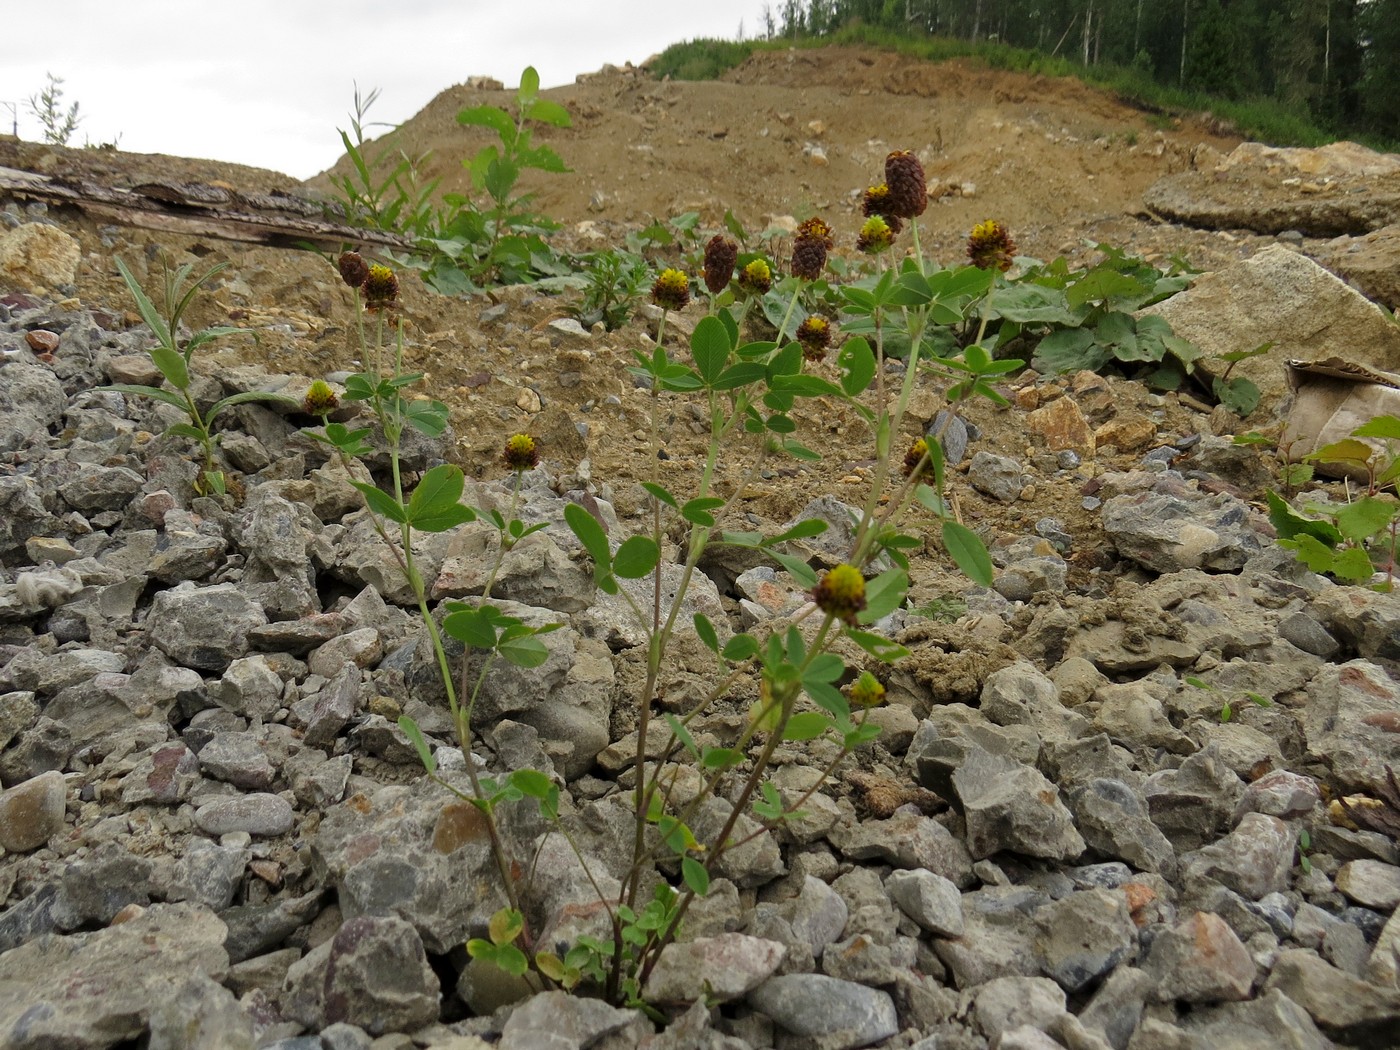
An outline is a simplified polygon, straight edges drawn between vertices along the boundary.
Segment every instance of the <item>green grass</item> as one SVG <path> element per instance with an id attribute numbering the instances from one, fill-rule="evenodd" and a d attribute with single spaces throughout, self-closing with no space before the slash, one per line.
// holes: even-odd
<path id="1" fill-rule="evenodd" d="M 1145 112 L 1149 123 L 1164 124 L 1169 117 L 1206 113 L 1214 115 L 1242 136 L 1276 146 L 1318 146 L 1339 137 L 1314 123 L 1306 112 L 1266 98 L 1230 100 L 1158 83 L 1140 70 L 1108 65 L 1085 67 L 1070 59 L 986 41 L 973 42 L 943 37 L 910 37 L 872 26 L 852 25 L 825 36 L 737 42 L 701 39 L 670 45 L 651 66 L 655 74 L 683 80 L 715 79 L 744 62 L 756 50 L 782 51 L 791 47 L 814 48 L 835 45 L 857 45 L 873 47 L 935 62 L 969 58 L 991 68 L 1035 76 L 1070 77 L 1112 93 L 1121 101 Z M 1395 151 L 1398 144 L 1352 133 L 1347 135 L 1381 151 Z"/>

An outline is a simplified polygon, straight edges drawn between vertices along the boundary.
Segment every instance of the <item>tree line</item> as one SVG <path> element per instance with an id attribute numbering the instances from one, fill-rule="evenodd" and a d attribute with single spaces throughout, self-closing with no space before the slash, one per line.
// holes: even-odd
<path id="1" fill-rule="evenodd" d="M 766 37 L 824 36 L 858 23 L 902 33 L 919 33 L 972 41 L 997 42 L 1095 66 L 1118 66 L 1136 70 L 1162 84 L 1237 100 L 1266 97 L 1304 114 L 1317 125 L 1342 134 L 1363 133 L 1394 142 L 1400 139 L 1400 0 L 789 0 L 764 6 L 762 27 Z"/>

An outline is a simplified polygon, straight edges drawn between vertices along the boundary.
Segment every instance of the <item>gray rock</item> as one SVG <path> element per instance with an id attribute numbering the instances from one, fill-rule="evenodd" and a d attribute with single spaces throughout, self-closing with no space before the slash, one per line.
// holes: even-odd
<path id="1" fill-rule="evenodd" d="M 1093 692 L 1093 699 L 1099 704 L 1093 720 L 1093 728 L 1107 734 L 1110 738 L 1127 746 L 1161 747 L 1177 754 L 1190 754 L 1196 749 L 1190 738 L 1175 727 L 1168 718 L 1164 703 L 1170 691 L 1166 685 L 1151 679 L 1141 679 L 1133 682 L 1102 685 Z"/>
<path id="2" fill-rule="evenodd" d="M 1146 806 L 1135 791 L 1122 781 L 1106 778 L 1097 778 L 1070 793 L 1068 801 L 1077 825 L 1089 848 L 1107 856 L 1121 858 L 1140 870 L 1171 876 L 1176 872 L 1176 855 L 1171 843 L 1148 817 Z"/>
<path id="3" fill-rule="evenodd" d="M 284 770 L 296 798 L 301 805 L 317 809 L 325 809 L 342 799 L 353 771 L 353 757 L 347 753 L 328 759 L 321 753 L 313 749 L 305 749 L 291 756 Z"/>
<path id="4" fill-rule="evenodd" d="M 812 1040 L 808 1045 L 817 1050 L 852 1050 L 881 1041 L 899 1030 L 893 1001 L 887 993 L 819 974 L 791 974 L 772 978 L 748 995 L 749 1004 L 791 1033 Z"/>
<path id="5" fill-rule="evenodd" d="M 1036 911 L 1036 957 L 1041 970 L 1068 992 L 1079 992 L 1112 971 L 1121 963 L 1134 957 L 1137 949 L 1137 930 L 1132 921 L 1125 895 L 1117 890 L 1097 889 L 1074 893 Z"/>
<path id="6" fill-rule="evenodd" d="M 1183 876 L 1211 878 L 1250 900 L 1258 900 L 1269 893 L 1287 889 L 1295 851 L 1296 834 L 1278 818 L 1256 813 L 1246 813 L 1234 831 L 1224 838 L 1182 858 Z"/>
<path id="7" fill-rule="evenodd" d="M 1034 927 L 1026 918 L 1046 902 L 1046 898 L 1036 892 L 1019 887 L 992 887 L 963 896 L 964 932 L 960 938 L 939 939 L 934 942 L 935 953 L 949 970 L 957 987 L 963 990 L 973 989 L 993 979 L 1009 976 L 1039 976 L 1040 970 L 1035 960 Z"/>
<path id="8" fill-rule="evenodd" d="M 357 793 L 326 812 L 310 851 L 314 869 L 336 887 L 340 906 L 346 917 L 395 915 L 413 923 L 428 950 L 439 955 L 460 946 L 474 930 L 484 929 L 490 916 L 506 904 L 479 811 L 424 778 L 413 787 L 382 787 L 369 796 Z M 465 777 L 460 777 L 462 791 L 471 792 Z"/>
<path id="9" fill-rule="evenodd" d="M 777 841 L 752 818 L 745 814 L 740 814 L 730 834 L 731 839 L 744 844 L 725 850 L 713 871 L 741 888 L 762 885 L 783 874 L 785 870 Z M 731 804 L 723 798 L 713 797 L 702 803 L 692 822 L 694 834 L 701 843 L 712 843 L 716 841 L 732 810 Z"/>
<path id="10" fill-rule="evenodd" d="M 15 688 L 51 695 L 73 686 L 89 682 L 100 674 L 124 671 L 126 659 L 118 653 L 88 648 L 73 648 L 53 653 L 46 653 L 35 647 L 29 647 L 15 655 L 4 668 L 5 675 Z"/>
<path id="11" fill-rule="evenodd" d="M 1321 791 L 1316 780 L 1284 769 L 1275 769 L 1247 785 L 1234 816 L 1236 822 L 1248 811 L 1286 819 L 1308 816 L 1321 801 Z"/>
<path id="12" fill-rule="evenodd" d="M 1042 1031 L 1051 1027 L 1066 1010 L 1065 992 L 1052 981 L 1037 977 L 1007 976 L 991 980 L 977 990 L 973 1011 L 979 1029 L 990 1039 L 994 1040 L 1005 1032 L 1027 1024 Z"/>
<path id="13" fill-rule="evenodd" d="M 1355 660 L 1339 665 L 1327 665 L 1308 683 L 1303 711 L 1303 727 L 1310 759 L 1328 765 L 1341 788 L 1376 792 L 1386 786 L 1385 765 L 1400 769 L 1400 732 L 1377 732 L 1376 725 L 1384 725 L 1400 711 L 1400 688 L 1381 667 L 1366 660 Z"/>
<path id="14" fill-rule="evenodd" d="M 1081 1022 L 1091 1030 L 1102 1033 L 1114 1050 L 1125 1050 L 1141 1019 L 1146 1003 L 1151 996 L 1156 983 L 1151 976 L 1142 970 L 1129 966 L 1122 966 L 1110 974 L 1079 1015 Z"/>
<path id="15" fill-rule="evenodd" d="M 330 564 L 333 549 L 322 536 L 323 526 L 313 512 L 278 495 L 270 486 L 261 485 L 251 491 L 246 509 L 236 525 L 240 548 L 247 554 L 241 585 L 276 620 L 292 620 L 321 613 L 315 568 L 315 563 Z"/>
<path id="16" fill-rule="evenodd" d="M 965 846 L 940 823 L 909 808 L 900 808 L 889 820 L 866 820 L 840 823 L 829 831 L 827 838 L 844 856 L 856 860 L 878 859 L 902 869 L 925 869 L 949 880 L 961 887 L 972 884 L 972 860 Z"/>
<path id="17" fill-rule="evenodd" d="M 1335 587 L 1323 591 L 1314 597 L 1309 609 L 1336 638 L 1364 659 L 1378 658 L 1391 659 L 1400 658 L 1400 595 L 1373 591 L 1365 588 Z"/>
<path id="18" fill-rule="evenodd" d="M 315 697 L 302 741 L 309 747 L 329 749 L 341 732 L 359 712 L 364 699 L 360 670 L 354 662 L 346 661 Z"/>
<path id="19" fill-rule="evenodd" d="M 149 1050 L 254 1050 L 255 1045 L 253 1020 L 243 1009 L 230 991 L 205 975 L 195 975 L 175 989 L 173 995 L 154 1004 L 149 1019 Z"/>
<path id="20" fill-rule="evenodd" d="M 321 909 L 321 893 L 313 892 L 300 897 L 229 908 L 219 915 L 229 927 L 225 944 L 232 962 L 237 963 L 269 951 L 286 940 L 291 933 L 312 921 Z"/>
<path id="21" fill-rule="evenodd" d="M 248 631 L 266 623 L 267 619 L 261 608 L 232 585 L 225 584 L 197 589 L 185 585 L 156 593 L 146 624 L 147 637 L 175 663 L 201 671 L 222 673 L 233 660 L 248 653 Z"/>
<path id="22" fill-rule="evenodd" d="M 264 749 L 250 732 L 225 732 L 216 734 L 199 751 L 200 770 L 204 775 L 233 785 L 247 791 L 263 791 L 272 785 L 276 773 Z"/>
<path id="23" fill-rule="evenodd" d="M 645 644 L 646 633 L 633 610 L 633 604 L 646 611 L 648 618 L 654 601 L 653 578 L 649 575 L 642 579 L 618 579 L 619 586 L 631 599 L 631 603 L 621 595 L 598 594 L 590 609 L 574 617 L 579 629 L 587 638 L 598 640 L 614 650 Z M 727 617 L 716 586 L 704 573 L 694 572 L 680 603 L 679 622 L 689 624 L 697 613 L 705 615 L 715 624 L 727 624 Z M 661 616 L 664 621 L 669 615 L 683 576 L 683 566 L 667 562 L 660 565 L 662 581 Z"/>
<path id="24" fill-rule="evenodd" d="M 16 785 L 47 772 L 64 769 L 74 749 L 71 732 L 65 724 L 47 716 L 41 716 L 30 728 L 22 732 L 19 737 L 0 757 L 0 782 Z"/>
<path id="25" fill-rule="evenodd" d="M 893 871 L 886 880 L 885 887 L 893 901 L 924 930 L 936 936 L 961 937 L 964 931 L 961 896 L 956 885 L 949 880 L 925 869 Z"/>
<path id="26" fill-rule="evenodd" d="M 210 690 L 211 699 L 230 712 L 245 717 L 268 718 L 282 705 L 283 681 L 264 656 L 256 654 L 231 661 L 219 683 Z"/>
<path id="27" fill-rule="evenodd" d="M 977 451 L 973 456 L 969 465 L 968 478 L 974 488 L 998 501 L 1009 503 L 1018 499 L 1025 485 L 1024 468 L 1020 462 L 1012 458 L 1000 456 L 984 451 Z"/>
<path id="28" fill-rule="evenodd" d="M 1218 1006 L 1196 1009 L 1184 1018 L 1183 1028 L 1210 1050 L 1332 1050 L 1334 1044 L 1324 1036 L 1301 1007 L 1278 991 L 1271 991 L 1250 1002 L 1222 1004 Z"/>
<path id="29" fill-rule="evenodd" d="M 169 745 L 156 748 L 136 763 L 134 768 L 121 781 L 121 798 L 123 805 L 131 806 L 149 803 L 172 805 L 185 801 L 200 781 L 198 756 L 181 742 Z"/>
<path id="30" fill-rule="evenodd" d="M 1060 703 L 1059 691 L 1054 682 L 1028 662 L 1019 661 L 988 675 L 981 694 L 979 709 L 986 718 L 1001 726 L 1026 725 L 1033 728 L 1042 741 L 1072 739 L 1085 735 L 1088 729 L 1088 721 Z"/>
<path id="31" fill-rule="evenodd" d="M 293 827 L 295 819 L 291 805 L 279 795 L 267 793 L 252 793 L 239 796 L 217 798 L 203 805 L 195 812 L 194 819 L 197 826 L 208 834 L 216 836 L 242 831 L 254 836 L 269 837 L 285 834 Z"/>
<path id="32" fill-rule="evenodd" d="M 1180 495 L 1166 492 L 1136 492 L 1113 497 L 1105 502 L 1102 511 L 1103 528 L 1116 548 L 1125 557 L 1153 571 L 1166 574 L 1191 568 L 1220 572 L 1239 571 L 1251 555 L 1263 547 L 1263 538 L 1247 504 L 1224 493 Z"/>
<path id="33" fill-rule="evenodd" d="M 1400 990 L 1380 988 L 1341 971 L 1304 949 L 1290 949 L 1280 954 L 1265 984 L 1265 991 L 1279 991 L 1304 1009 L 1324 1033 L 1347 1044 L 1379 1048 L 1394 1044 L 1394 1035 L 1400 1025 Z"/>
<path id="34" fill-rule="evenodd" d="M 311 652 L 307 658 L 308 667 L 311 673 L 327 678 L 332 678 L 340 672 L 347 661 L 360 669 L 368 669 L 378 663 L 383 654 L 383 646 L 379 631 L 373 627 L 363 627 L 332 639 Z"/>
<path id="35" fill-rule="evenodd" d="M 94 849 L 85 857 L 66 866 L 59 883 L 59 894 L 53 905 L 52 914 L 57 929 L 68 930 L 109 924 L 122 909 L 131 905 L 144 906 L 149 904 L 154 887 L 151 881 L 152 865 L 148 860 L 133 855 L 116 842 L 105 842 Z"/>
<path id="36" fill-rule="evenodd" d="M 1400 990 L 1400 910 L 1396 910 L 1387 921 L 1376 941 L 1375 947 L 1367 963 L 1365 975 L 1372 983 L 1388 988 Z"/>
<path id="37" fill-rule="evenodd" d="M 1143 969 L 1156 980 L 1155 996 L 1160 1001 L 1178 1000 L 1192 1003 L 1247 999 L 1257 974 L 1256 967 L 1247 950 L 1227 924 L 1215 914 L 1198 912 L 1177 925 L 1159 933 L 1153 942 Z"/>
<path id="38" fill-rule="evenodd" d="M 411 924 L 395 917 L 358 917 L 346 920 L 331 941 L 324 973 L 321 1024 L 352 1023 L 376 1037 L 390 1031 L 410 1031 L 437 1019 L 439 1007 L 439 982 L 426 957 L 423 945 Z"/>
<path id="39" fill-rule="evenodd" d="M 196 838 L 191 840 L 183 856 L 175 863 L 174 876 L 166 892 L 167 899 L 174 901 L 188 900 L 201 904 L 216 912 L 221 912 L 232 903 L 252 854 L 250 848 L 239 846 L 225 846 Z"/>
<path id="40" fill-rule="evenodd" d="M 1068 809 L 1059 800 L 1059 790 L 1035 769 L 975 748 L 952 777 L 953 786 L 962 804 L 967 828 L 967 846 L 974 859 L 986 858 L 1004 850 L 1050 859 L 1067 860 L 1078 856 L 1087 848 Z"/>
<path id="41" fill-rule="evenodd" d="M 534 996 L 513 1011 L 503 1028 L 498 1050 L 585 1050 L 598 1044 L 606 1037 L 627 1027 L 637 1015 L 635 1011 L 615 1008 L 599 1000 L 575 996 L 563 991 L 548 991 Z"/>
<path id="42" fill-rule="evenodd" d="M 95 932 L 62 937 L 42 936 L 0 956 L 0 1044 L 18 1046 L 58 1046 L 80 1050 L 98 1050 L 142 1036 L 154 1006 L 171 999 L 194 974 L 220 981 L 228 968 L 228 957 L 222 945 L 227 928 L 208 911 L 185 904 L 154 904 L 129 921 Z"/>
<path id="43" fill-rule="evenodd" d="M 1333 657 L 1340 650 L 1340 643 L 1314 617 L 1302 612 L 1296 612 L 1279 620 L 1278 630 L 1280 637 L 1302 650 L 1325 659 Z"/>
<path id="44" fill-rule="evenodd" d="M 491 597 L 563 613 L 581 613 L 593 603 L 597 590 L 588 566 L 572 559 L 553 537 L 545 533 L 536 533 L 517 544 L 502 557 L 494 578 Z M 439 574 L 432 587 L 433 596 L 455 598 L 481 594 L 497 556 L 499 535 L 494 526 L 483 523 L 456 530 Z"/>
<path id="45" fill-rule="evenodd" d="M 1217 746 L 1212 744 L 1186 759 L 1177 770 L 1162 770 L 1148 777 L 1143 789 L 1151 819 L 1179 851 L 1199 848 L 1217 837 L 1236 808 L 1244 789 L 1243 783 L 1223 759 Z"/>
<path id="46" fill-rule="evenodd" d="M 672 943 L 663 949 L 643 989 L 643 996 L 648 1002 L 672 1005 L 681 1005 L 701 999 L 708 1003 L 729 1001 L 743 997 L 774 974 L 786 955 L 786 949 L 779 943 L 738 933 L 726 933 L 680 943 Z"/>
<path id="47" fill-rule="evenodd" d="M 1385 912 L 1390 912 L 1400 905 L 1400 867 L 1369 859 L 1357 859 L 1344 863 L 1335 876 L 1336 887 L 1350 899 L 1363 906 Z"/>
<path id="48" fill-rule="evenodd" d="M 9 853 L 24 853 L 37 849 L 62 830 L 67 792 L 65 780 L 61 772 L 50 770 L 7 789 L 0 796 L 0 845 Z"/>
<path id="49" fill-rule="evenodd" d="M 797 896 L 784 904 L 782 909 L 794 936 L 806 944 L 815 959 L 820 958 L 826 946 L 840 938 L 850 914 L 845 900 L 821 879 L 809 875 L 804 877 L 803 887 Z"/>
<path id="50" fill-rule="evenodd" d="M 0 361 L 0 421 L 0 452 L 7 453 L 18 451 L 32 444 L 43 444 L 48 438 L 48 428 L 61 423 L 67 398 L 60 382 L 52 369 L 22 358 L 6 355 Z"/>

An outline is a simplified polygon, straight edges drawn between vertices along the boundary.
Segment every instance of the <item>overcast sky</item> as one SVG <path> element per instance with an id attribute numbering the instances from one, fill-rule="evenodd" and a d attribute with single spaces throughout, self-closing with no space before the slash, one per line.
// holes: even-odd
<path id="1" fill-rule="evenodd" d="M 755 35 L 763 13 L 763 0 L 647 0 L 245 0 L 227 5 L 188 0 L 66 0 L 9 0 L 0 19 L 8 44 L 0 69 L 0 127 L 9 133 L 15 104 L 21 138 L 39 141 L 43 130 L 24 102 L 45 87 L 47 72 L 63 78 L 64 104 L 78 101 L 83 119 L 69 145 L 118 141 L 121 150 L 218 159 L 260 166 L 305 179 L 330 166 L 342 152 L 336 128 L 348 128 L 356 81 L 363 92 L 381 89 L 369 120 L 396 123 L 413 116 L 441 91 L 474 75 L 489 75 L 513 88 L 524 66 L 535 65 L 545 87 L 563 85 L 608 63 L 640 62 L 670 44 L 698 37 L 736 38 L 742 19 L 746 36 Z"/>

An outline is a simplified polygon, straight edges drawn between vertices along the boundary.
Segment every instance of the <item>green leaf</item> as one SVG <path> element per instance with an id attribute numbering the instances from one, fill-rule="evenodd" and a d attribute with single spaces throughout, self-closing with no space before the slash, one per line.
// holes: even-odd
<path id="1" fill-rule="evenodd" d="M 859 622 L 866 624 L 873 623 L 891 613 L 901 605 L 908 588 L 908 577 L 902 569 L 894 568 L 882 573 L 866 584 L 866 606 L 858 616 Z"/>
<path id="2" fill-rule="evenodd" d="M 458 112 L 456 119 L 459 124 L 486 127 L 496 131 L 501 138 L 513 141 L 516 131 L 515 122 L 507 112 L 495 106 L 484 105 L 464 109 Z"/>
<path id="3" fill-rule="evenodd" d="M 585 508 L 575 502 L 565 506 L 564 516 L 571 530 L 583 545 L 594 562 L 594 575 L 596 584 L 608 594 L 617 594 L 617 586 L 611 571 L 612 562 L 606 534 L 601 525 Z"/>
<path id="4" fill-rule="evenodd" d="M 848 396 L 855 397 L 867 389 L 874 378 L 876 367 L 875 356 L 867 340 L 862 337 L 846 339 L 837 355 L 836 362 L 841 374 L 841 387 Z"/>
<path id="5" fill-rule="evenodd" d="M 825 520 L 818 518 L 802 519 L 792 527 L 776 535 L 762 540 L 762 546 L 768 546 L 790 540 L 807 538 L 819 535 L 827 531 L 829 525 Z"/>
<path id="6" fill-rule="evenodd" d="M 478 609 L 462 606 L 446 616 L 443 621 L 443 629 L 453 638 L 470 647 L 488 650 L 494 649 L 497 641 L 497 629 L 487 608 Z"/>
<path id="7" fill-rule="evenodd" d="M 849 720 L 850 714 L 849 703 L 844 695 L 830 683 L 803 679 L 803 688 L 816 704 L 834 716 L 840 721 Z"/>
<path id="8" fill-rule="evenodd" d="M 846 636 L 875 658 L 885 662 L 896 662 L 909 654 L 909 650 L 904 646 L 880 635 L 847 627 L 845 631 Z"/>
<path id="9" fill-rule="evenodd" d="M 1257 385 L 1247 378 L 1239 377 L 1227 380 L 1217 377 L 1212 381 L 1212 389 L 1219 403 L 1243 418 L 1253 412 L 1261 398 L 1261 393 Z"/>
<path id="10" fill-rule="evenodd" d="M 1400 506 L 1391 501 L 1365 497 L 1339 510 L 1336 515 L 1336 523 L 1339 530 L 1346 539 L 1357 542 L 1367 539 L 1387 528 L 1400 510 Z"/>
<path id="11" fill-rule="evenodd" d="M 749 385 L 767 379 L 767 366 L 757 361 L 741 361 L 726 368 L 711 385 L 718 391 L 730 390 Z"/>
<path id="12" fill-rule="evenodd" d="M 670 492 L 661 485 L 650 482 L 642 482 L 642 487 L 650 494 L 661 502 L 673 508 L 678 506 L 676 499 Z"/>
<path id="13" fill-rule="evenodd" d="M 691 349 L 698 373 L 706 385 L 712 386 L 724 371 L 732 348 L 727 330 L 719 318 L 712 315 L 703 318 L 698 322 L 691 338 Z"/>
<path id="14" fill-rule="evenodd" d="M 1368 437 L 1386 440 L 1400 440 L 1400 419 L 1392 415 L 1383 415 L 1374 417 L 1364 424 L 1352 431 L 1352 436 L 1360 438 Z"/>
<path id="15" fill-rule="evenodd" d="M 537 98 L 524 108 L 524 114 L 527 119 L 535 120 L 556 127 L 571 127 L 571 116 L 565 107 L 551 100 L 541 98 Z"/>
<path id="16" fill-rule="evenodd" d="M 1092 332 L 1084 329 L 1072 328 L 1057 330 L 1046 336 L 1038 345 L 1032 359 L 1032 367 L 1042 372 L 1062 373 L 1082 370 L 1097 371 L 1111 358 L 1110 351 L 1096 342 Z"/>
<path id="17" fill-rule="evenodd" d="M 419 727 L 413 719 L 406 715 L 401 715 L 398 720 L 398 725 L 401 730 L 414 746 L 419 756 L 421 763 L 429 776 L 433 775 L 436 770 L 435 758 Z"/>
<path id="18" fill-rule="evenodd" d="M 404 507 L 396 500 L 372 484 L 363 482 L 351 481 L 351 485 L 361 492 L 369 508 L 380 516 L 401 524 L 406 523 L 408 519 Z"/>
<path id="19" fill-rule="evenodd" d="M 1326 463 L 1351 463 L 1366 464 L 1374 453 L 1373 449 L 1363 441 L 1352 438 L 1347 438 L 1340 441 L 1331 443 L 1316 450 L 1304 458 L 1315 461 Z"/>
<path id="20" fill-rule="evenodd" d="M 464 487 L 464 472 L 453 464 L 440 464 L 427 471 L 421 478 L 408 503 L 408 521 L 415 525 L 419 519 L 438 515 L 459 504 Z"/>
<path id="21" fill-rule="evenodd" d="M 115 264 L 135 302 L 139 313 L 161 344 L 168 347 L 173 343 L 168 325 L 121 258 L 114 258 Z"/>
<path id="22" fill-rule="evenodd" d="M 415 429 L 427 436 L 434 437 L 441 435 L 446 428 L 448 420 L 448 412 L 445 405 L 439 401 L 413 400 L 403 403 L 402 412 L 405 421 Z"/>
<path id="23" fill-rule="evenodd" d="M 1330 570 L 1331 574 L 1344 581 L 1358 583 L 1368 581 L 1376 571 L 1366 551 L 1360 547 L 1350 547 L 1336 553 L 1333 566 Z"/>
<path id="24" fill-rule="evenodd" d="M 743 755 L 739 752 L 729 748 L 709 747 L 702 752 L 701 761 L 702 767 L 708 769 L 727 769 L 739 764 L 743 759 Z"/>
<path id="25" fill-rule="evenodd" d="M 945 519 L 942 523 L 942 542 L 949 555 L 967 577 L 981 586 L 990 587 L 993 581 L 993 564 L 985 545 L 978 535 L 970 529 L 955 521 Z"/>
<path id="26" fill-rule="evenodd" d="M 1305 534 L 1313 536 L 1317 541 L 1329 547 L 1335 547 L 1341 543 L 1343 538 L 1341 532 L 1328 522 L 1302 517 L 1285 500 L 1272 490 L 1267 490 L 1266 497 L 1269 508 L 1268 517 L 1280 540 L 1291 540 Z"/>
<path id="27" fill-rule="evenodd" d="M 101 389 L 111 390 L 123 393 L 148 397 L 170 404 L 188 413 L 188 406 L 182 397 L 170 390 L 142 385 L 126 384 L 113 384 Z"/>
<path id="28" fill-rule="evenodd" d="M 196 441 L 201 442 L 205 441 L 205 434 L 192 424 L 188 423 L 176 423 L 168 427 L 164 433 L 183 437 Z"/>
<path id="29" fill-rule="evenodd" d="M 816 587 L 818 581 L 816 573 L 804 559 L 770 550 L 770 555 L 786 569 L 802 587 L 809 590 Z"/>
<path id="30" fill-rule="evenodd" d="M 226 409 L 240 404 L 251 403 L 279 404 L 288 407 L 301 406 L 300 400 L 278 392 L 253 390 L 241 392 L 229 396 L 219 401 L 210 409 L 205 421 L 208 426 Z"/>
<path id="31" fill-rule="evenodd" d="M 531 769 L 521 769 L 511 772 L 507 781 L 519 789 L 525 796 L 542 800 L 548 796 L 550 790 L 554 785 L 550 778 L 542 772 Z"/>
<path id="32" fill-rule="evenodd" d="M 704 865 L 689 856 L 682 858 L 681 868 L 683 881 L 688 889 L 697 896 L 703 897 L 708 893 L 710 882 L 709 875 Z"/>
<path id="33" fill-rule="evenodd" d="M 831 725 L 830 716 L 816 712 L 803 712 L 792 715 L 783 731 L 783 739 L 790 741 L 804 741 L 814 739 L 823 735 Z"/>
<path id="34" fill-rule="evenodd" d="M 517 92 L 517 99 L 523 105 L 534 100 L 538 94 L 540 87 L 540 79 L 537 70 L 532 66 L 527 66 L 522 72 Z"/>
<path id="35" fill-rule="evenodd" d="M 666 713 L 665 718 L 673 734 L 691 756 L 697 761 L 700 757 L 700 752 L 694 739 L 684 724 L 672 714 Z M 653 801 L 660 802 L 661 798 L 659 793 L 652 796 Z M 659 809 L 657 814 L 659 818 Z"/>
<path id="36" fill-rule="evenodd" d="M 756 657 L 760 650 L 757 640 L 747 633 L 734 634 L 723 647 L 721 654 L 725 660 L 737 663 Z"/>
<path id="37" fill-rule="evenodd" d="M 1106 301 L 1112 299 L 1130 299 L 1151 294 L 1152 287 L 1131 276 L 1098 266 L 1066 290 L 1066 299 L 1071 307 L 1081 307 L 1093 301 Z"/>
<path id="38" fill-rule="evenodd" d="M 163 346 L 154 348 L 150 352 L 150 356 L 158 369 L 171 385 L 181 390 L 187 389 L 190 381 L 186 362 L 182 354 L 175 350 Z"/>
<path id="39" fill-rule="evenodd" d="M 830 683 L 838 680 L 846 673 L 846 666 L 842 658 L 833 653 L 826 652 L 815 656 L 804 672 L 802 678 L 804 685 L 810 681 Z M 795 659 L 800 658 L 800 651 L 789 654 Z"/>
<path id="40" fill-rule="evenodd" d="M 899 275 L 887 300 L 890 305 L 899 306 L 921 306 L 931 301 L 934 296 L 927 279 L 915 271 L 908 271 Z"/>
<path id="41" fill-rule="evenodd" d="M 711 621 L 703 613 L 694 613 L 693 622 L 697 635 L 705 646 L 718 655 L 720 652 L 720 645 L 716 631 Z"/>
<path id="42" fill-rule="evenodd" d="M 548 659 L 549 651 L 539 639 L 532 634 L 518 637 L 506 637 L 504 633 L 496 648 L 501 656 L 514 665 L 526 669 L 530 669 L 540 666 Z"/>
<path id="43" fill-rule="evenodd" d="M 655 541 L 646 536 L 634 536 L 623 542 L 613 560 L 612 572 L 623 579 L 636 579 L 644 577 L 651 573 L 660 560 L 660 551 Z"/>
<path id="44" fill-rule="evenodd" d="M 716 524 L 714 517 L 709 512 L 723 506 L 726 500 L 716 497 L 702 497 L 687 501 L 680 509 L 683 518 L 690 523 L 705 527 L 712 527 Z"/>
<path id="45" fill-rule="evenodd" d="M 1298 559 L 1312 572 L 1321 573 L 1332 572 L 1339 556 L 1336 550 L 1326 545 L 1313 535 L 1301 532 L 1295 538 L 1289 539 L 1280 538 L 1278 542 L 1281 547 L 1294 550 Z"/>

